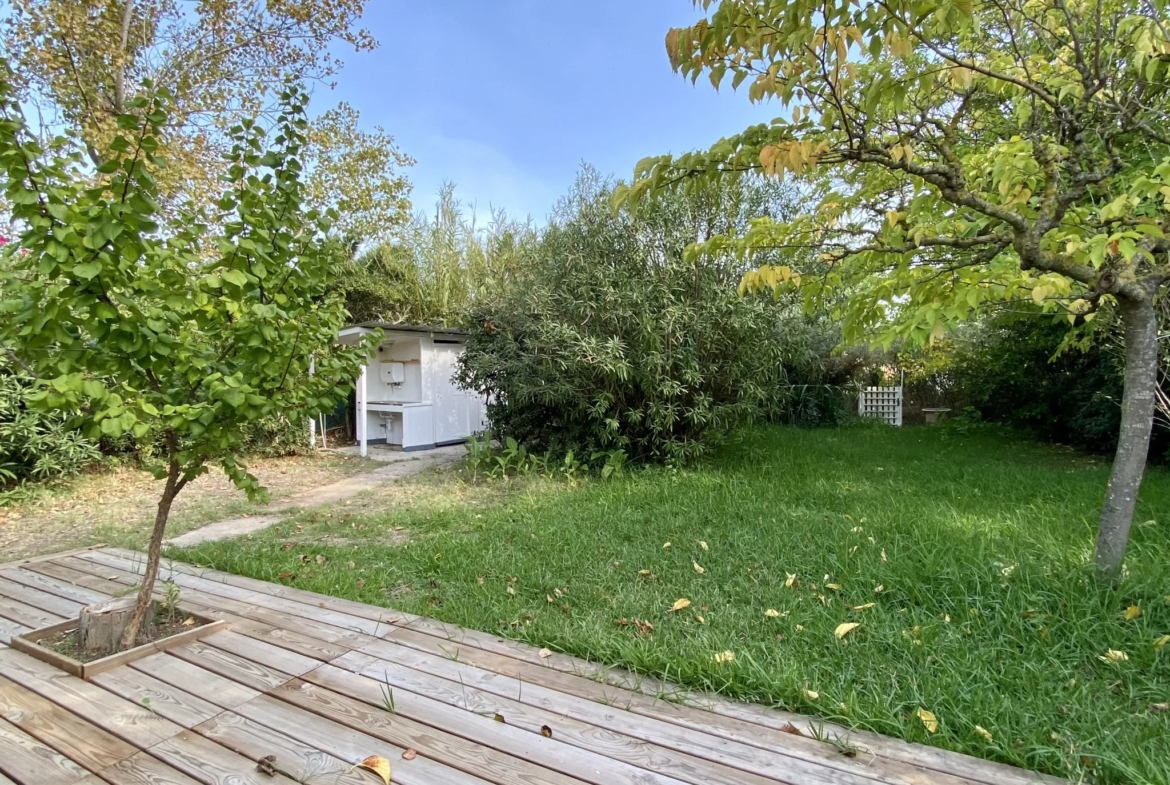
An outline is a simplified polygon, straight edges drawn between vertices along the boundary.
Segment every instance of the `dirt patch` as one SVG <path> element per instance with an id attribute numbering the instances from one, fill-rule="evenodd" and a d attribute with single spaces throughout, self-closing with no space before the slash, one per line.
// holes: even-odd
<path id="1" fill-rule="evenodd" d="M 49 490 L 26 504 L 0 509 L 0 562 L 102 542 L 143 549 L 154 515 L 162 483 L 138 468 L 118 467 L 88 473 Z M 354 456 L 331 454 L 311 454 L 303 456 L 253 460 L 249 469 L 267 487 L 273 501 L 380 467 L 380 463 Z M 250 503 L 222 472 L 215 469 L 191 482 L 177 498 L 171 512 L 168 533 L 175 534 L 227 517 L 265 514 L 266 506 Z"/>

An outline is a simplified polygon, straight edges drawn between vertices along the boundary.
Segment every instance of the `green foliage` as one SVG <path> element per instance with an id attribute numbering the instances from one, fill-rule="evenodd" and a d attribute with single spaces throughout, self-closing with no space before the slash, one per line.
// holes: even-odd
<path id="1" fill-rule="evenodd" d="M 9 491 L 29 480 L 44 480 L 70 476 L 101 458 L 97 448 L 70 425 L 67 417 L 57 412 L 47 412 L 28 408 L 24 400 L 35 388 L 33 377 L 14 366 L 0 354 L 0 491 Z M 7 496 L 0 493 L 0 505 Z"/>
<path id="2" fill-rule="evenodd" d="M 495 444 L 490 429 L 480 434 L 469 438 L 466 445 L 468 451 L 466 465 L 472 472 L 472 479 L 477 480 L 481 471 L 489 478 L 502 478 L 510 475 L 525 475 L 536 474 L 547 479 L 562 478 L 573 484 L 584 468 L 570 449 L 561 456 L 554 456 L 551 450 L 541 454 L 531 453 L 512 437 L 506 437 L 502 445 Z M 600 465 L 600 472 L 604 479 L 620 472 L 625 462 L 625 455 L 620 450 L 609 453 L 598 453 L 593 456 L 594 461 L 600 458 L 605 460 Z"/>
<path id="3" fill-rule="evenodd" d="M 765 301 L 740 298 L 733 288 L 741 270 L 730 259 L 683 259 L 683 249 L 695 236 L 727 229 L 777 195 L 772 191 L 739 187 L 709 196 L 661 200 L 635 216 L 609 210 L 610 185 L 588 169 L 557 209 L 555 220 L 526 254 L 507 293 L 473 311 L 473 332 L 459 363 L 460 382 L 489 396 L 488 414 L 495 431 L 537 451 L 574 449 L 579 456 L 618 450 L 634 461 L 686 462 L 707 453 L 726 431 L 777 404 L 784 381 L 784 362 L 807 344 L 812 333 L 801 317 Z"/>
<path id="4" fill-rule="evenodd" d="M 519 248 L 531 236 L 530 226 L 509 220 L 503 213 L 496 213 L 488 226 L 482 227 L 466 217 L 451 185 L 446 183 L 440 191 L 433 218 L 421 212 L 396 233 L 397 239 L 374 246 L 341 268 L 337 285 L 355 322 L 382 322 L 450 326 L 463 323 L 474 301 L 498 294 L 510 283 Z"/>
<path id="5" fill-rule="evenodd" d="M 156 189 L 148 168 L 166 166 L 155 154 L 166 117 L 164 96 L 137 99 L 119 124 L 123 132 L 109 147 L 98 187 L 81 175 L 83 152 L 61 138 L 46 151 L 27 133 L 7 83 L 0 86 L 0 162 L 7 174 L 6 195 L 23 230 L 19 243 L 8 246 L 0 340 L 41 377 L 28 405 L 47 411 L 71 411 L 81 416 L 85 433 L 93 439 L 162 431 L 167 441 L 165 461 L 152 467 L 159 477 L 173 475 L 178 486 L 206 471 L 208 461 L 218 462 L 240 488 L 255 496 L 264 492 L 235 457 L 244 449 L 245 425 L 278 414 L 299 420 L 331 408 L 356 374 L 361 348 L 342 349 L 333 340 L 346 318 L 339 298 L 326 294 L 337 261 L 320 241 L 330 219 L 302 209 L 299 154 L 305 139 L 304 93 L 295 87 L 287 90 L 271 150 L 261 129 L 251 121 L 233 127 L 229 185 L 211 213 L 190 212 L 177 225 L 163 229 L 156 222 Z M 315 356 L 316 375 L 308 375 L 310 356 Z"/>
<path id="6" fill-rule="evenodd" d="M 948 365 L 934 370 L 944 375 L 983 421 L 1002 423 L 1031 432 L 1040 439 L 1072 445 L 1093 452 L 1111 452 L 1116 448 L 1121 415 L 1120 402 L 1123 390 L 1123 362 L 1120 350 L 1107 340 L 1085 342 L 1062 351 L 1068 330 L 1032 312 L 1000 314 L 960 331 L 949 344 Z M 1170 446 L 1170 432 L 1164 427 L 1155 427 L 1150 452 L 1151 458 L 1161 458 Z"/>

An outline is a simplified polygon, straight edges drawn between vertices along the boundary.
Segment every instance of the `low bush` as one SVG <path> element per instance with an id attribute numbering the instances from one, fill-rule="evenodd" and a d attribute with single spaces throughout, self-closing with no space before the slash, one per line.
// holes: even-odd
<path id="1" fill-rule="evenodd" d="M 13 498 L 12 490 L 22 486 L 25 482 L 56 479 L 74 474 L 100 459 L 101 454 L 97 447 L 81 435 L 62 415 L 29 410 L 25 405 L 25 395 L 32 388 L 33 378 L 0 358 L 0 490 L 8 495 L 0 494 L 0 504 L 6 498 Z"/>

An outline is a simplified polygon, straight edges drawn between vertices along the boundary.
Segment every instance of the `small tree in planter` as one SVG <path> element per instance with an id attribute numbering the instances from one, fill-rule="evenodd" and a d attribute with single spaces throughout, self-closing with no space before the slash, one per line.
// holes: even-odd
<path id="1" fill-rule="evenodd" d="M 334 341 L 347 316 L 340 298 L 329 293 L 336 262 L 323 240 L 332 218 L 304 208 L 299 155 L 304 144 L 306 95 L 299 86 L 286 89 L 269 150 L 265 133 L 252 121 L 234 127 L 224 192 L 210 212 L 187 212 L 177 226 L 159 227 L 154 172 L 167 164 L 155 154 L 166 131 L 165 94 L 136 100 L 118 122 L 122 132 L 104 152 L 95 172 L 75 140 L 59 138 L 43 148 L 26 129 L 6 71 L 0 75 L 0 160 L 14 224 L 22 228 L 20 239 L 6 248 L 7 263 L 0 266 L 0 340 L 4 351 L 40 381 L 31 405 L 74 413 L 90 436 L 161 433 L 166 449 L 150 471 L 165 481 L 150 542 L 145 575 L 132 611 L 125 614 L 122 647 L 132 647 L 150 610 L 168 515 L 178 493 L 215 463 L 252 499 L 266 499 L 268 493 L 238 460 L 248 424 L 276 412 L 302 419 L 332 409 L 354 379 L 367 346 L 343 348 Z"/>

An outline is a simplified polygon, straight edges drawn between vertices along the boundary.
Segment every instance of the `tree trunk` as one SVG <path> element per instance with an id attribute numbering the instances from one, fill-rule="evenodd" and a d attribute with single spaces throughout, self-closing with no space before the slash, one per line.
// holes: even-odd
<path id="1" fill-rule="evenodd" d="M 1157 320 L 1151 298 L 1138 302 L 1119 298 L 1120 311 L 1124 327 L 1125 353 L 1124 387 L 1121 405 L 1121 421 L 1118 444 L 1099 524 L 1095 558 L 1098 569 L 1107 577 L 1115 577 L 1124 559 L 1135 507 L 1146 463 L 1155 409 L 1158 365 Z"/>
<path id="2" fill-rule="evenodd" d="M 136 600 L 132 597 L 121 597 L 104 600 L 82 608 L 79 617 L 78 639 L 80 647 L 85 653 L 95 656 L 105 656 L 121 649 L 126 629 L 132 621 Z"/>
<path id="3" fill-rule="evenodd" d="M 153 592 L 161 556 L 161 550 L 171 505 L 184 483 L 179 476 L 180 465 L 173 461 L 169 464 L 166 484 L 158 505 L 155 522 L 148 550 L 146 570 L 138 594 L 133 616 L 125 631 L 122 642 L 122 649 L 130 648 L 134 645 L 143 622 L 153 607 Z"/>

